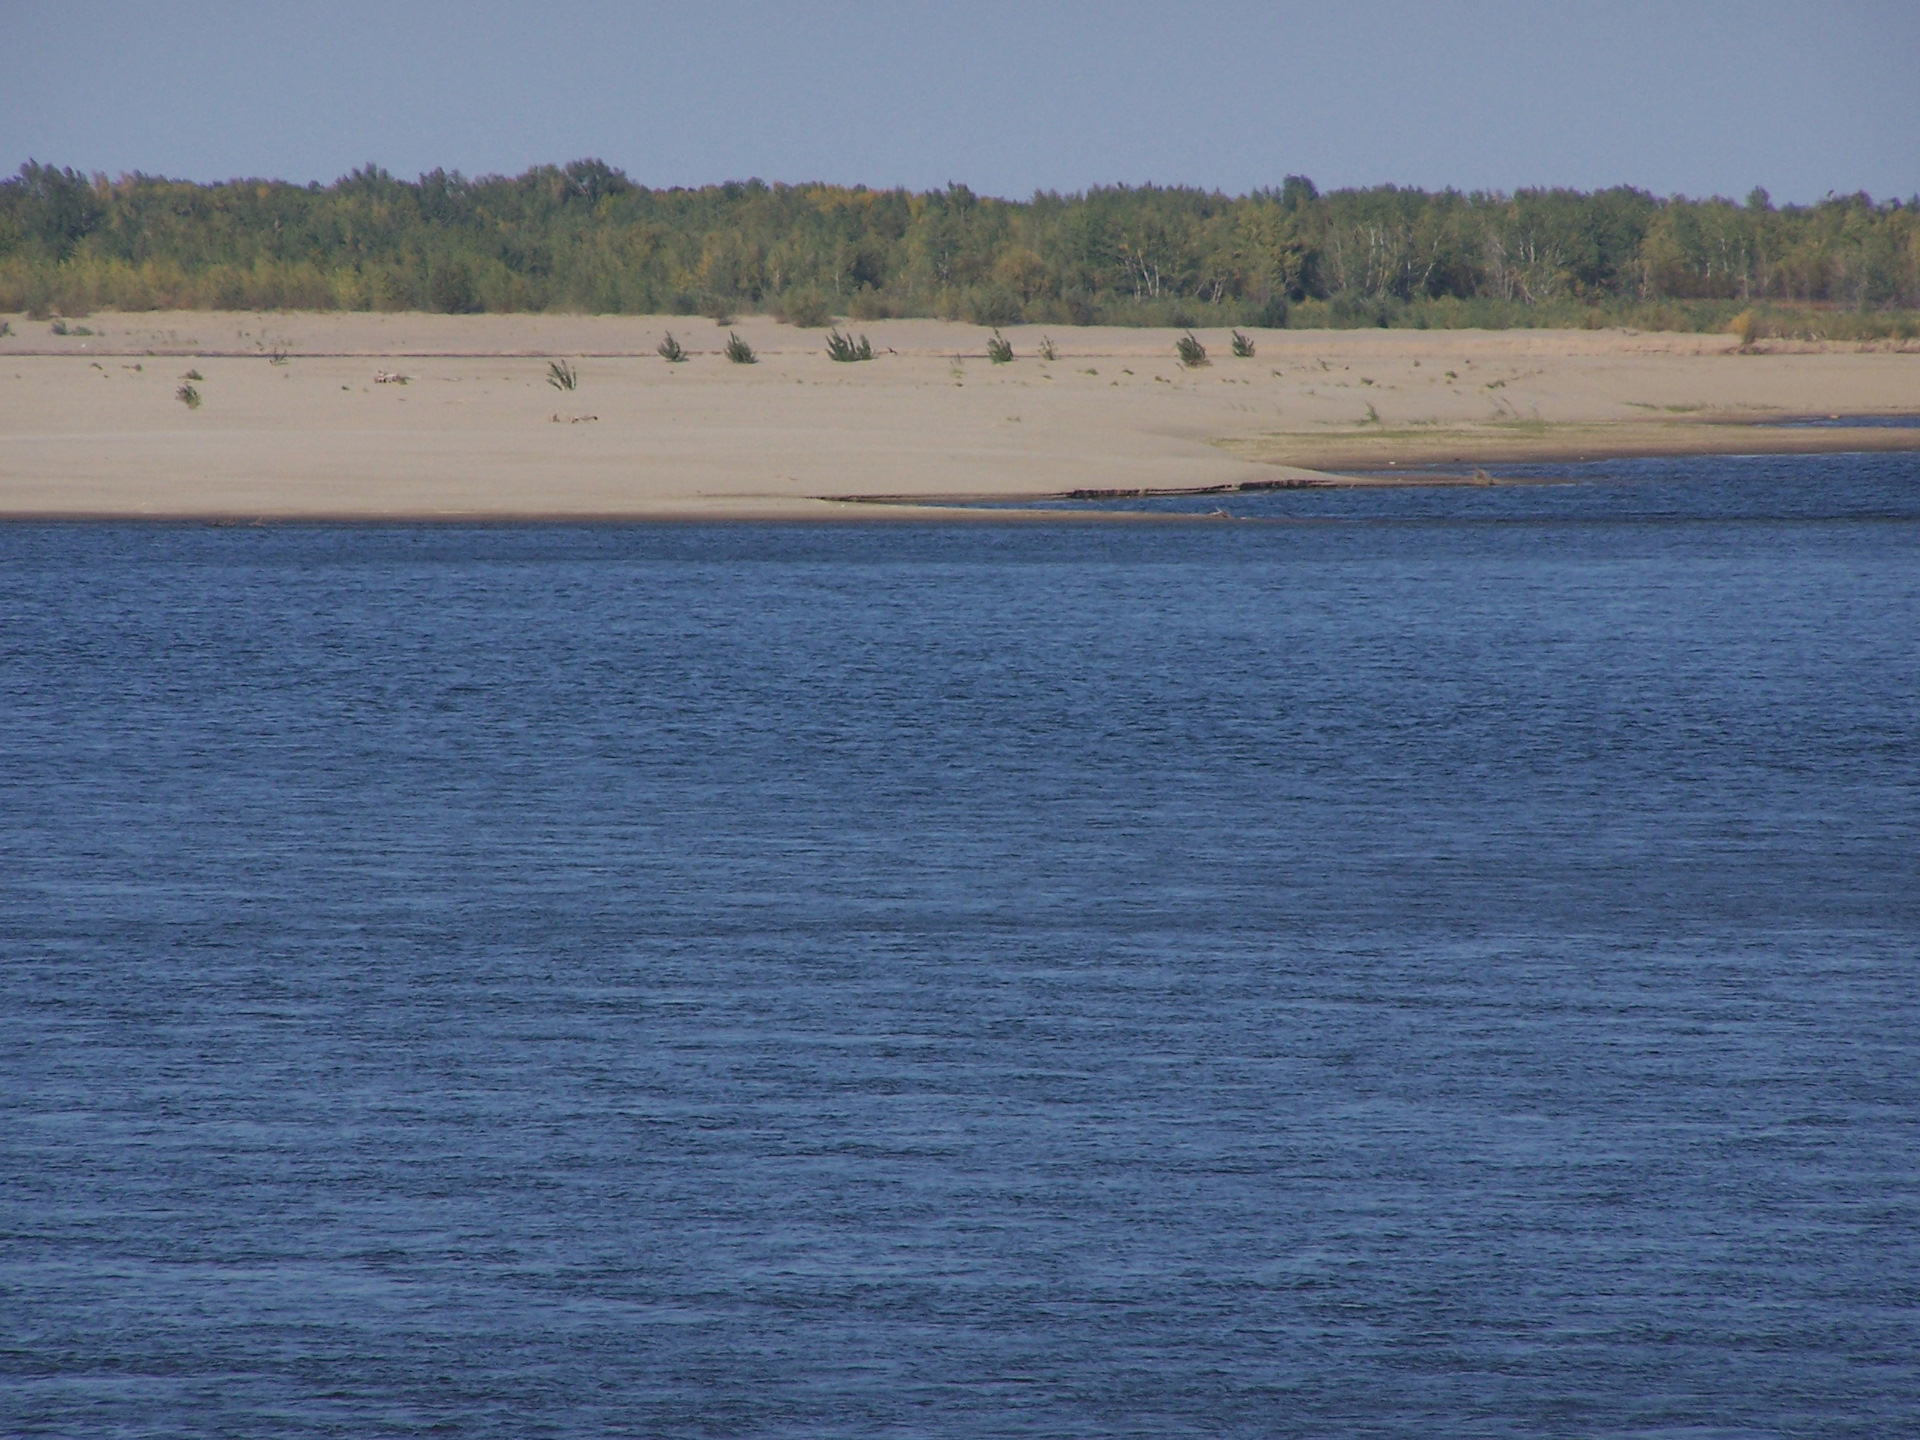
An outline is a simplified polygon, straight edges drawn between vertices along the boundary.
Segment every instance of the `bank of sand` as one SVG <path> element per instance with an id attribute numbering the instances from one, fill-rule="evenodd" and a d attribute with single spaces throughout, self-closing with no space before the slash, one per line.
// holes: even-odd
<path id="1" fill-rule="evenodd" d="M 393 518 L 867 516 L 889 512 L 871 501 L 1013 500 L 1082 491 L 1171 491 L 1325 481 L 1334 473 L 1468 472 L 1475 464 L 1657 453 L 1920 448 L 1920 429 L 1782 429 L 1781 418 L 1920 411 L 1920 355 L 1913 348 L 1795 345 L 1738 354 L 1733 337 L 1598 331 L 1255 331 L 1255 357 L 1234 358 L 1226 332 L 1200 331 L 1213 363 L 1190 371 L 1176 362 L 1174 330 L 1020 327 L 1007 332 L 1018 359 L 990 365 L 983 327 L 934 321 L 879 321 L 850 327 L 872 338 L 874 362 L 836 365 L 823 354 L 824 334 L 750 316 L 731 327 L 760 354 L 756 366 L 731 365 L 721 353 L 728 331 L 699 318 L 192 313 L 93 316 L 80 337 L 16 315 L 0 345 L 0 515 L 15 517 Z M 560 392 L 545 380 L 549 358 L 573 364 L 579 388 Z M 686 364 L 665 364 L 654 348 L 671 329 L 693 355 Z M 190 411 L 175 395 L 190 368 L 204 403 Z M 381 371 L 405 374 L 408 383 L 375 383 Z M 1037 358 L 1049 334 L 1058 358 Z"/>

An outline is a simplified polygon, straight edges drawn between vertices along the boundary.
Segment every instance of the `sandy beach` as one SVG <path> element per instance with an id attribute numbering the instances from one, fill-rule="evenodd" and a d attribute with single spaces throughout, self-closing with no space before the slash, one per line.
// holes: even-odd
<path id="1" fill-rule="evenodd" d="M 96 315 L 55 336 L 48 323 L 13 315 L 0 345 L 0 515 L 9 518 L 824 518 L 937 513 L 940 502 L 1034 498 L 1090 491 L 1185 491 L 1298 483 L 1392 483 L 1395 471 L 1464 477 L 1477 465 L 1635 454 L 1920 448 L 1920 428 L 1783 426 L 1791 418 L 1920 412 L 1920 349 L 1778 342 L 1743 354 L 1732 337 L 1616 331 L 1256 331 L 1254 358 L 1233 357 L 1227 332 L 1199 331 L 1212 363 L 1190 370 L 1177 363 L 1174 330 L 1021 327 L 1007 332 L 1017 359 L 991 365 L 982 327 L 926 320 L 855 323 L 877 352 L 872 363 L 835 364 L 823 352 L 825 333 L 747 316 L 731 327 L 759 353 L 755 366 L 732 365 L 721 352 L 729 331 L 699 317 L 186 313 Z M 561 392 L 545 381 L 553 358 L 576 368 L 578 389 Z M 668 365 L 654 349 L 670 329 L 692 356 Z M 175 396 L 190 369 L 203 403 L 191 410 Z"/>

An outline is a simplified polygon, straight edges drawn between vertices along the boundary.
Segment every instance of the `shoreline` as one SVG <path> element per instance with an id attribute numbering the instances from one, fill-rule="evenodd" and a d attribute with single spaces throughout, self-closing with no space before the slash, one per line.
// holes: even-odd
<path id="1" fill-rule="evenodd" d="M 1706 417 L 1684 424 L 1573 424 L 1533 428 L 1523 435 L 1490 430 L 1472 432 L 1382 435 L 1376 442 L 1365 435 L 1289 442 L 1286 463 L 1334 473 L 1365 471 L 1367 479 L 1391 483 L 1394 478 L 1376 473 L 1384 465 L 1441 467 L 1528 464 L 1564 464 L 1623 459 L 1743 454 L 1776 455 L 1920 451 L 1920 425 L 1809 425 L 1807 416 L 1785 418 Z M 1843 418 L 1867 420 L 1920 418 L 1916 410 L 1852 413 Z M 1254 444 L 1243 442 L 1234 449 L 1267 463 Z"/>

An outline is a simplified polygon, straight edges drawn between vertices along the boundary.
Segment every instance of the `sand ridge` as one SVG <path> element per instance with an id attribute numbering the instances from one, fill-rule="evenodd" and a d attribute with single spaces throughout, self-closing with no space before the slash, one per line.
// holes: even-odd
<path id="1" fill-rule="evenodd" d="M 928 320 L 854 322 L 877 350 L 872 363 L 834 364 L 823 352 L 824 334 L 749 316 L 726 328 L 696 317 L 189 313 L 92 316 L 83 337 L 15 316 L 0 343 L 0 516 L 398 519 L 872 517 L 882 501 L 1016 500 L 1081 491 L 1199 490 L 1327 481 L 1335 473 L 1638 453 L 1920 447 L 1920 429 L 1783 429 L 1764 423 L 1791 416 L 1920 412 L 1920 355 L 1913 348 L 1800 345 L 1740 354 L 1732 337 L 1614 331 L 1253 331 L 1255 357 L 1232 357 L 1226 331 L 1199 331 L 1212 363 L 1188 370 L 1175 359 L 1176 330 L 1014 327 L 1015 362 L 990 365 L 984 327 Z M 720 353 L 731 329 L 757 350 L 760 364 L 732 365 Z M 571 393 L 546 384 L 547 360 L 568 359 L 581 378 Z M 693 357 L 675 366 L 653 352 L 670 329 Z M 203 403 L 192 411 L 174 396 L 189 369 Z"/>

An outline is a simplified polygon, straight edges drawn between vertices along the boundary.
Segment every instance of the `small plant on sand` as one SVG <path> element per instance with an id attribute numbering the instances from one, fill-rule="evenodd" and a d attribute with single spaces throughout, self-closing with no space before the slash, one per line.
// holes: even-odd
<path id="1" fill-rule="evenodd" d="M 547 383 L 559 390 L 571 392 L 577 388 L 578 374 L 569 363 L 564 361 L 550 361 L 547 378 Z"/>
<path id="2" fill-rule="evenodd" d="M 685 350 L 671 332 L 667 332 L 663 340 L 656 348 L 658 354 L 669 363 L 682 363 L 690 358 Z"/>
<path id="3" fill-rule="evenodd" d="M 11 334 L 11 327 L 9 321 L 0 320 L 0 337 L 5 337 Z"/>
<path id="4" fill-rule="evenodd" d="M 182 376 L 183 380 L 191 382 L 199 382 L 204 380 L 204 376 L 196 369 L 191 369 Z"/>
<path id="5" fill-rule="evenodd" d="M 868 361 L 873 358 L 873 351 L 869 340 L 863 333 L 856 342 L 850 335 L 844 335 L 836 329 L 830 332 L 827 341 L 826 351 L 830 359 L 837 362 L 849 362 Z"/>
<path id="6" fill-rule="evenodd" d="M 1231 345 L 1233 356 L 1240 358 L 1252 358 L 1255 354 L 1255 344 L 1251 337 L 1236 329 L 1232 333 Z"/>
<path id="7" fill-rule="evenodd" d="M 738 364 L 757 364 L 757 357 L 749 345 L 736 334 L 730 331 L 725 353 L 729 361 Z"/>
<path id="8" fill-rule="evenodd" d="M 1043 337 L 1037 352 L 1040 359 L 1044 361 L 1053 361 L 1058 358 L 1054 344 L 1049 337 Z"/>
<path id="9" fill-rule="evenodd" d="M 49 326 L 50 333 L 57 336 L 65 336 L 69 334 L 69 329 L 64 319 L 55 319 Z"/>
<path id="10" fill-rule="evenodd" d="M 1209 364 L 1206 349 L 1190 330 L 1177 341 L 1176 348 L 1181 365 L 1190 368 L 1196 368 Z"/>
<path id="11" fill-rule="evenodd" d="M 988 340 L 986 347 L 987 356 L 992 363 L 1001 364 L 1010 363 L 1014 358 L 1013 346 L 1005 339 L 996 328 L 991 339 Z"/>
<path id="12" fill-rule="evenodd" d="M 176 398 L 190 410 L 195 410 L 202 404 L 202 398 L 197 388 L 190 382 L 183 382 L 175 392 Z"/>

